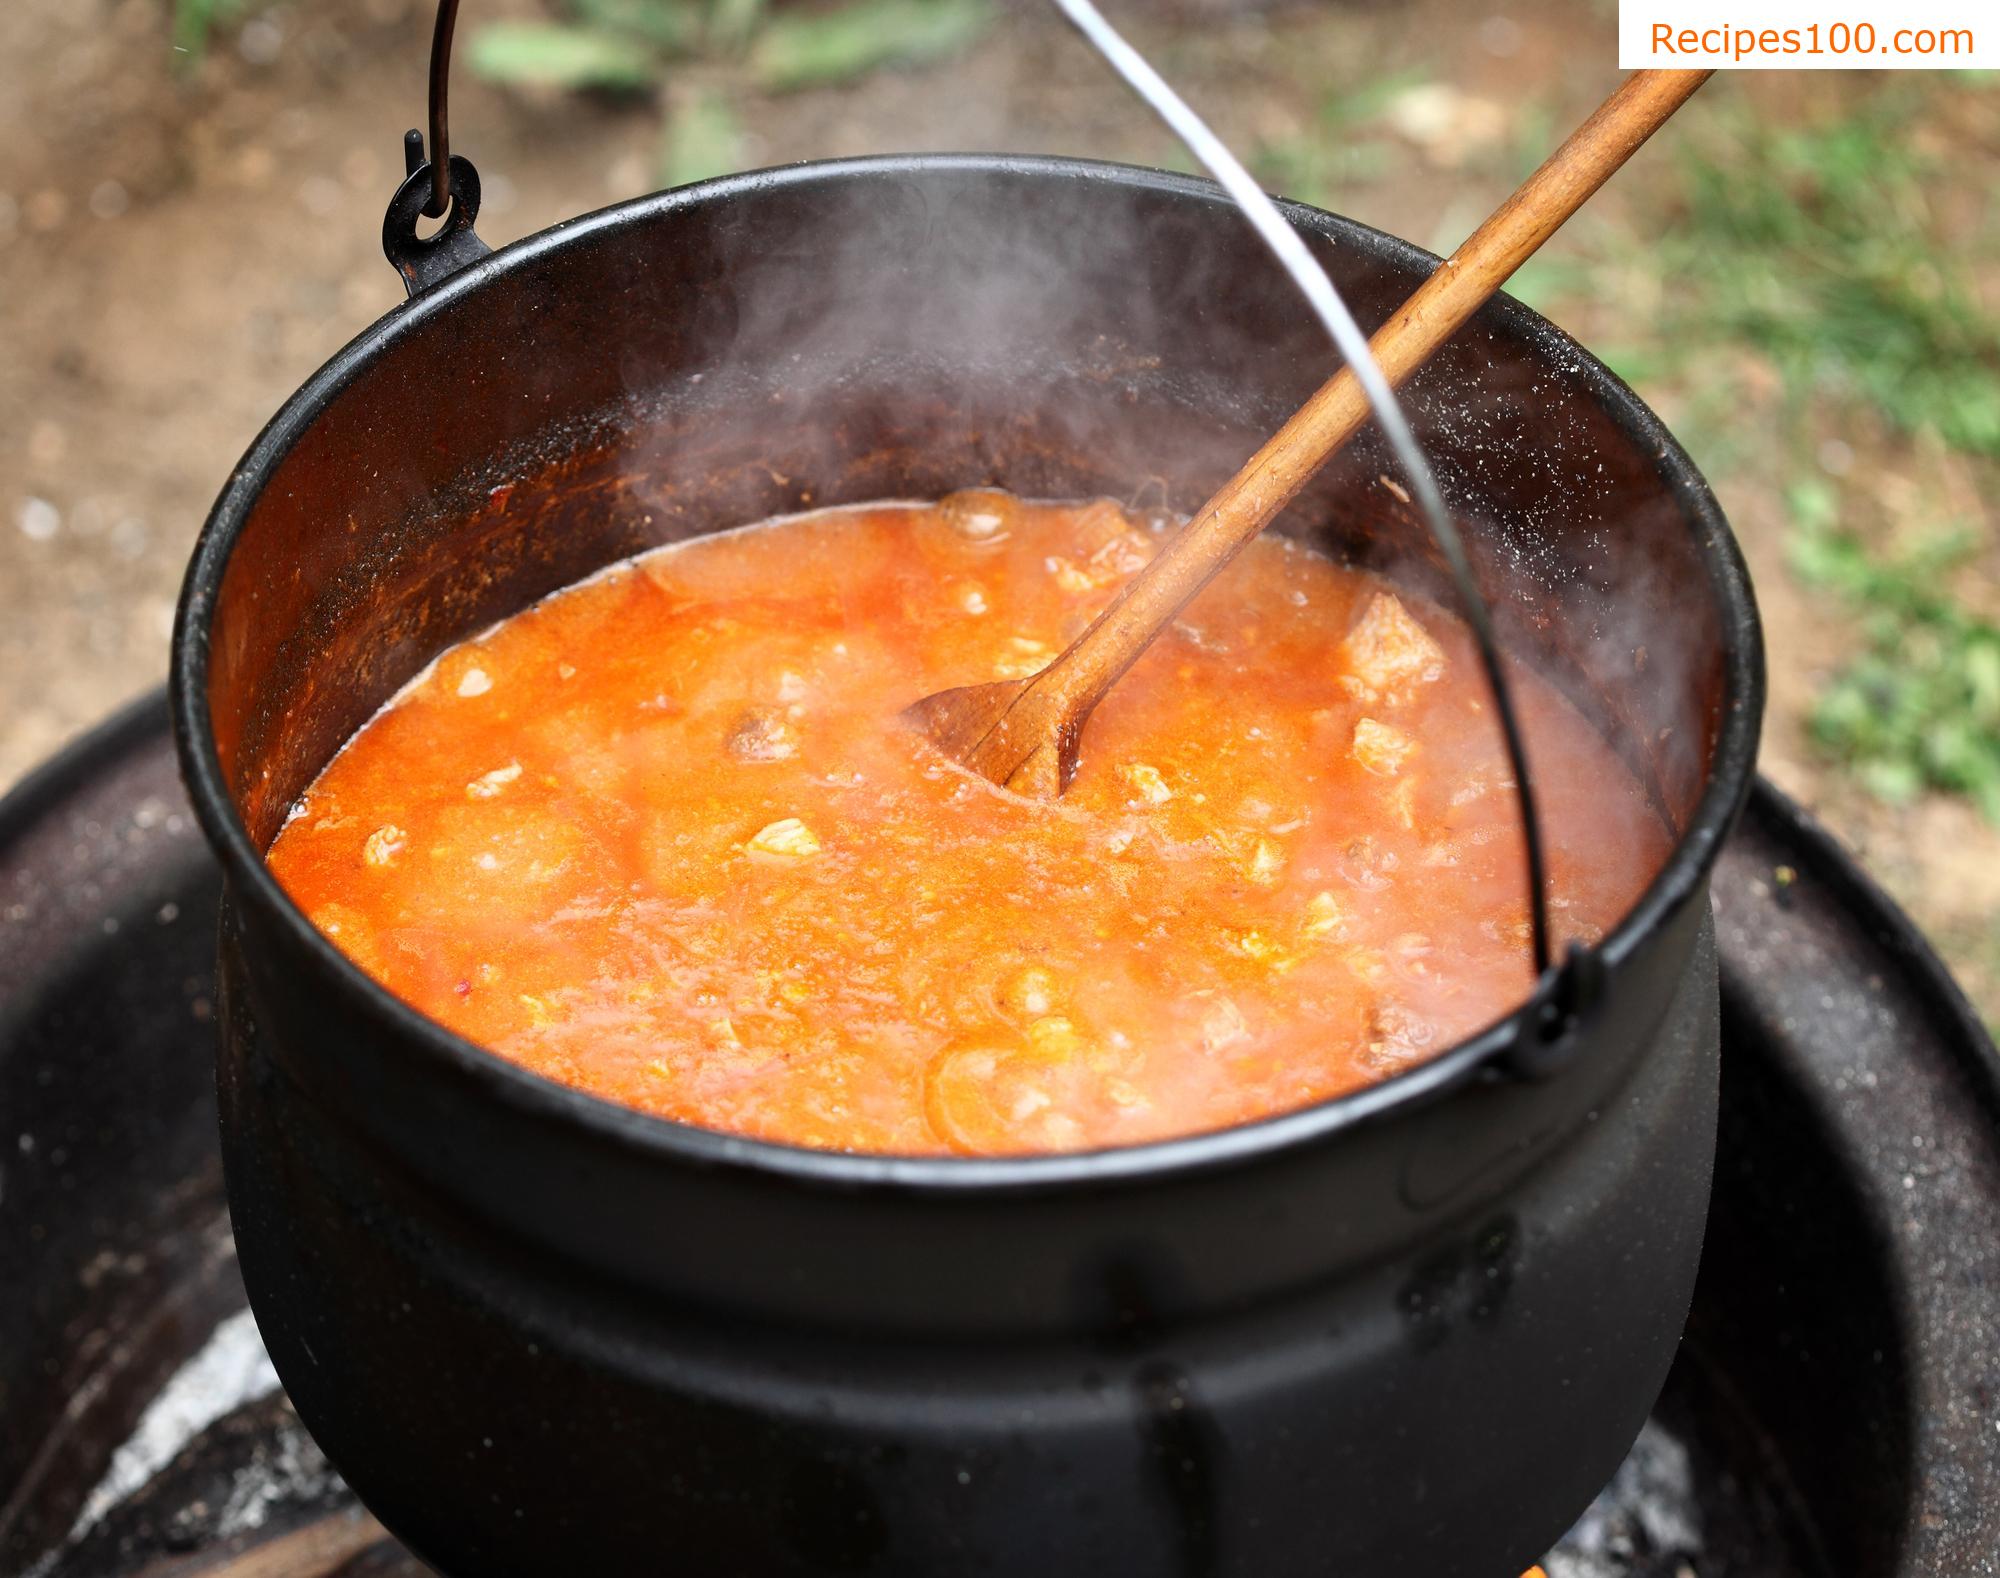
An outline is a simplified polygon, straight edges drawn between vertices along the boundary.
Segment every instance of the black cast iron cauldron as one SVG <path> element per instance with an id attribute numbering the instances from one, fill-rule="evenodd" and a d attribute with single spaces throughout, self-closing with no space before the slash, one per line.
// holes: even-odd
<path id="1" fill-rule="evenodd" d="M 1373 1090 L 1237 1130 L 1109 1153 L 987 1161 L 827 1155 L 694 1130 L 608 1106 L 490 1057 L 390 998 L 333 950 L 279 891 L 260 859 L 290 804 L 347 736 L 441 647 L 618 556 L 789 509 L 995 483 L 1038 497 L 1146 490 L 1183 510 L 1199 502 L 1331 369 L 1320 331 L 1216 188 L 1168 174 L 1053 160 L 950 156 L 808 165 L 668 192 L 558 227 L 469 265 L 367 330 L 288 403 L 230 478 L 194 554 L 174 646 L 175 717 L 193 799 L 227 870 L 220 1077 L 228 1186 L 245 1283 L 297 1411 L 373 1511 L 449 1573 L 1311 1574 L 1505 1578 L 1547 1548 L 1620 1460 L 1661 1384 L 1689 1302 L 1707 1200 L 1716 1101 L 1717 1001 L 1706 880 L 1750 780 L 1762 681 L 1755 607 L 1727 526 L 1686 456 L 1625 387 L 1545 321 L 1497 300 L 1409 387 L 1414 419 L 1474 544 L 1501 629 L 1617 736 L 1679 836 L 1667 868 L 1599 951 L 1600 989 L 1552 1046 L 1524 1013 Z M 1382 453 L 1364 437 L 1278 527 L 1443 597 L 1445 583 Z M 1380 321 L 1435 260 L 1383 234 L 1298 206 L 1289 210 L 1366 323 Z"/>

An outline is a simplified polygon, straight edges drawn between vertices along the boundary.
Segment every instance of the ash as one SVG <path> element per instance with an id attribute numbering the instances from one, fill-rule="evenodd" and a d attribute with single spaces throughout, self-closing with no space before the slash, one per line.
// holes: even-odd
<path id="1" fill-rule="evenodd" d="M 174 1376 L 115 1455 L 65 1545 L 34 1568 L 32 1578 L 98 1578 L 130 1571 L 134 1552 L 166 1555 L 230 1543 L 255 1545 L 313 1518 L 353 1507 L 350 1493 L 291 1412 L 246 1310 L 224 1321 L 204 1347 Z M 1649 1421 L 1610 1483 L 1544 1563 L 1549 1578 L 1698 1578 L 1704 1531 L 1695 1468 L 1688 1446 L 1656 1421 Z"/>
<path id="2" fill-rule="evenodd" d="M 1544 1564 L 1550 1578 L 1696 1578 L 1695 1560 L 1702 1548 L 1699 1498 L 1688 1448 L 1657 1423 L 1649 1419 L 1622 1467 Z"/>
<path id="3" fill-rule="evenodd" d="M 145 1412 L 132 1436 L 117 1449 L 106 1473 L 84 1505 L 69 1538 L 73 1541 L 148 1482 L 211 1424 L 247 1403 L 275 1391 L 279 1383 L 249 1310 L 245 1309 L 223 1321 L 200 1351 L 175 1374 Z"/>
<path id="4" fill-rule="evenodd" d="M 301 1505 L 316 1505 L 346 1496 L 345 1486 L 289 1408 L 275 1419 L 274 1439 L 259 1442 L 253 1460 L 234 1475 L 208 1534 L 210 1538 L 226 1540 L 263 1527 L 274 1516 Z"/>
<path id="5" fill-rule="evenodd" d="M 176 1372 L 142 1415 L 132 1435 L 119 1446 L 65 1541 L 29 1570 L 28 1578 L 119 1578 L 209 1548 L 254 1547 L 351 1504 L 351 1495 L 290 1409 L 247 1310 L 225 1319 L 198 1353 Z"/>

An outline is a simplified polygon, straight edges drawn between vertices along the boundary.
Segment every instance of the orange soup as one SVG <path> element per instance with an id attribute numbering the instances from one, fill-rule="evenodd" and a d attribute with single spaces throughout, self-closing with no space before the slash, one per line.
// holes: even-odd
<path id="1" fill-rule="evenodd" d="M 1408 1067 L 1506 1012 L 1530 986 L 1523 855 L 1511 782 L 1469 638 L 1457 620 L 1282 539 L 1255 542 L 1109 694 L 1083 736 L 1081 770 L 1060 802 L 1025 801 L 950 763 L 895 720 L 927 692 L 1040 669 L 1148 562 L 1164 530 L 1107 502 L 1039 505 L 977 491 L 941 502 L 825 511 L 686 542 L 617 566 L 448 651 L 354 738 L 299 801 L 268 857 L 279 880 L 331 939 L 384 987 L 455 1031 L 539 1074 L 666 1118 L 805 1146 L 890 1153 L 1012 1153 L 1109 1147 L 1241 1123 L 1354 1090 Z M 1543 794 L 1557 935 L 1592 940 L 1626 911 L 1667 854 L 1668 835 L 1622 761 L 1548 684 L 1514 671 Z"/>

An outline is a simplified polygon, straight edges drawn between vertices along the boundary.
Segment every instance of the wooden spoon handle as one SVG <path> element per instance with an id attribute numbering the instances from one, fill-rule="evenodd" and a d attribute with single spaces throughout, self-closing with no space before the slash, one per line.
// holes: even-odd
<path id="1" fill-rule="evenodd" d="M 1344 367 L 1287 421 L 1076 641 L 1033 681 L 1021 699 L 1035 715 L 1065 717 L 1074 731 L 1102 696 L 1198 591 L 1256 536 L 1360 427 L 1371 413 L 1357 379 Z M 1389 384 L 1398 385 L 1426 360 L 1665 122 L 1710 75 L 1707 71 L 1643 70 L 1634 73 L 1414 294 L 1369 341 Z"/>

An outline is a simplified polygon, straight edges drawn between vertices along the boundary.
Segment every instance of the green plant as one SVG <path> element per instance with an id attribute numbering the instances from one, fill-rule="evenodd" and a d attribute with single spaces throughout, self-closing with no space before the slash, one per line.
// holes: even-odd
<path id="1" fill-rule="evenodd" d="M 171 39 L 174 49 L 185 61 L 197 61 L 204 55 L 211 35 L 215 28 L 234 20 L 250 8 L 255 0 L 173 0 Z"/>
<path id="2" fill-rule="evenodd" d="M 658 160 L 660 178 L 672 185 L 723 172 L 739 163 L 744 137 L 735 109 L 716 85 L 674 86 L 684 73 L 731 62 L 754 90 L 779 93 L 852 80 L 882 69 L 927 63 L 958 53 L 977 40 L 994 18 L 993 0 L 848 0 L 830 9 L 771 8 L 765 0 L 562 0 L 560 18 L 544 22 L 495 22 L 476 30 L 466 50 L 469 68 L 488 79 L 513 85 L 633 93 L 670 89 Z"/>
<path id="3" fill-rule="evenodd" d="M 512 85 L 562 89 L 644 90 L 652 88 L 660 72 L 653 48 L 637 34 L 628 35 L 604 28 L 552 23 L 500 22 L 479 29 L 468 43 L 467 64 L 477 75 Z"/>
<path id="4" fill-rule="evenodd" d="M 754 78 L 769 89 L 781 91 L 852 79 L 885 67 L 925 63 L 957 54 L 977 39 L 992 19 L 987 0 L 854 0 L 836 10 L 776 15 L 759 29 L 748 56 Z"/>
<path id="5" fill-rule="evenodd" d="M 1793 565 L 1805 583 L 1837 593 L 1857 613 L 1864 639 L 1863 650 L 1836 673 L 1815 701 L 1808 723 L 1814 743 L 1852 770 L 1868 790 L 1895 803 L 1907 802 L 1927 787 L 1966 794 L 1993 820 L 2000 823 L 2000 627 L 1973 614 L 1947 590 L 1949 575 L 1977 545 L 1969 532 L 1948 533 L 1895 557 L 1875 553 L 1833 524 L 1839 507 L 1830 487 L 1817 483 L 1794 486 L 1790 503 L 1797 524 L 1789 545 Z"/>
<path id="6" fill-rule="evenodd" d="M 657 163 L 658 178 L 667 186 L 681 185 L 726 173 L 740 166 L 745 131 L 728 98 L 712 90 L 700 89 L 676 97 L 665 118 Z"/>

